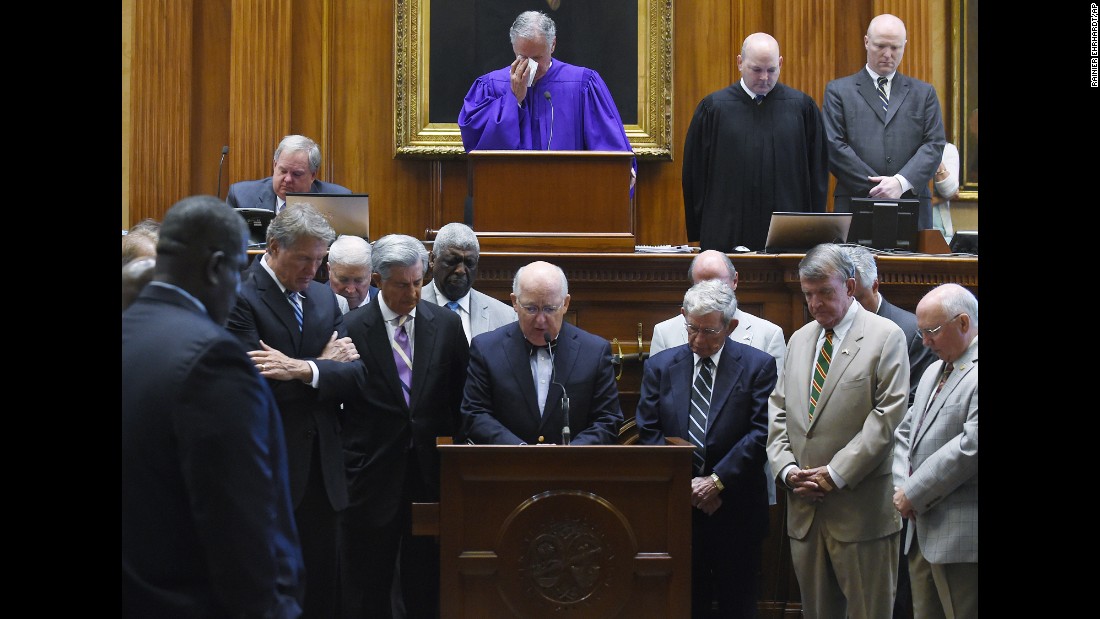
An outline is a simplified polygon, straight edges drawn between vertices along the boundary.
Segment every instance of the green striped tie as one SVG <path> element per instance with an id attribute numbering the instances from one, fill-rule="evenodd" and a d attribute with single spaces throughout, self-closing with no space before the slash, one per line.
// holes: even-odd
<path id="1" fill-rule="evenodd" d="M 810 393 L 809 420 L 812 422 L 815 409 L 831 362 L 832 348 L 832 341 L 834 333 L 833 329 L 827 329 L 825 335 L 825 339 L 815 365 L 812 383 Z"/>

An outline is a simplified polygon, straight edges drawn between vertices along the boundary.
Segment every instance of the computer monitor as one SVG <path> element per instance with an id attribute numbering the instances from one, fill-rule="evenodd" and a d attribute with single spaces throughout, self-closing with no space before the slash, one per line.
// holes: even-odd
<path id="1" fill-rule="evenodd" d="M 242 216 L 248 225 L 250 246 L 263 246 L 266 242 L 266 232 L 270 223 L 275 216 L 274 212 L 266 209 L 254 208 L 236 208 L 235 210 Z"/>
<path id="2" fill-rule="evenodd" d="M 824 243 L 845 243 L 853 216 L 849 213 L 772 212 L 764 253 L 804 253 L 815 246 Z"/>
<path id="3" fill-rule="evenodd" d="M 347 234 L 362 237 L 369 240 L 369 195 L 352 193 L 347 194 L 331 193 L 303 193 L 287 192 L 286 199 L 288 205 L 306 202 L 310 204 L 323 214 L 332 226 L 337 235 Z"/>
<path id="4" fill-rule="evenodd" d="M 966 253 L 978 255 L 978 231 L 960 231 L 955 231 L 950 244 L 950 249 L 952 253 Z"/>
<path id="5" fill-rule="evenodd" d="M 852 222 L 848 238 L 848 242 L 882 250 L 896 249 L 917 252 L 917 233 L 919 206 L 919 199 L 895 199 L 851 198 Z"/>

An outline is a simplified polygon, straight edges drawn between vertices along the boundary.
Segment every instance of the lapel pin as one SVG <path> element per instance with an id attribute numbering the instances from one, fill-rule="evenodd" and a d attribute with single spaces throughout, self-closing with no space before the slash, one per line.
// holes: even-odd
<path id="1" fill-rule="evenodd" d="M 842 355 L 849 355 L 849 349 L 843 349 L 841 352 Z"/>

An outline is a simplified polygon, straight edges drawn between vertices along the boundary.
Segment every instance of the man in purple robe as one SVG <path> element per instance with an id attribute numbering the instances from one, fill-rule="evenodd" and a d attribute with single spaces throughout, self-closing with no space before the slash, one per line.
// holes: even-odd
<path id="1" fill-rule="evenodd" d="M 518 16 L 510 29 L 510 39 L 517 59 L 510 65 L 477 78 L 465 98 L 457 119 L 465 150 L 581 150 L 632 151 L 619 113 L 610 92 L 600 75 L 594 70 L 569 64 L 551 57 L 556 44 L 556 25 L 548 15 L 536 11 L 527 11 Z M 632 166 L 630 185 L 632 191 L 638 164 Z"/>

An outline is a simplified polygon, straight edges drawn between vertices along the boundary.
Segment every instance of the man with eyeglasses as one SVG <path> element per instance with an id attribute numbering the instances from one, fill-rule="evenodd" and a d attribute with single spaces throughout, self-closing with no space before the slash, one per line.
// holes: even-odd
<path id="1" fill-rule="evenodd" d="M 664 445 L 666 436 L 679 437 L 696 444 L 692 482 L 692 617 L 709 618 L 713 599 L 717 598 L 720 617 L 755 618 L 762 542 L 768 531 L 767 486 L 775 481 L 759 474 L 766 460 L 767 400 L 777 381 L 776 361 L 767 353 L 729 338 L 737 326 L 735 293 L 724 282 L 711 279 L 692 286 L 684 296 L 681 323 L 689 342 L 662 352 L 646 361 L 636 417 L 641 444 Z"/>
<path id="2" fill-rule="evenodd" d="M 744 311 L 735 305 L 735 326 L 728 335 L 731 340 L 745 344 L 768 353 L 775 359 L 777 368 L 782 368 L 786 349 L 784 333 L 778 325 Z M 727 254 L 714 250 L 704 250 L 692 260 L 688 270 L 689 278 L 694 285 L 709 279 L 715 279 L 724 283 L 736 294 L 738 274 L 732 261 Z M 663 350 L 688 343 L 688 332 L 685 328 L 682 312 L 655 325 L 649 350 L 650 358 Z M 775 505 L 777 501 L 774 477 L 766 458 L 763 467 L 768 494 L 769 505 Z"/>
<path id="3" fill-rule="evenodd" d="M 974 295 L 958 284 L 942 284 L 924 296 L 917 306 L 917 330 L 923 342 L 941 361 L 930 366 L 921 378 L 915 399 L 895 433 L 893 464 L 895 509 L 910 522 L 904 543 L 910 573 L 915 617 L 978 618 L 978 495 L 978 302 Z"/>
<path id="4" fill-rule="evenodd" d="M 798 265 L 801 289 L 812 321 L 795 332 L 790 339 L 784 367 L 769 401 L 768 457 L 782 487 L 788 489 L 787 524 L 793 567 L 801 590 L 804 616 L 808 619 L 874 619 L 892 616 L 896 586 L 901 518 L 891 505 L 893 434 L 906 411 L 909 387 L 909 362 L 904 332 L 894 322 L 865 310 L 855 299 L 855 266 L 840 245 L 822 243 L 810 250 Z"/>
<path id="5" fill-rule="evenodd" d="M 476 444 L 537 445 L 570 442 L 563 437 L 565 427 L 569 428 L 573 445 L 614 444 L 623 419 L 611 359 L 611 349 L 608 341 L 563 321 L 570 302 L 567 279 L 560 268 L 547 262 L 537 261 L 520 268 L 515 275 L 511 300 L 519 320 L 474 338 L 470 351 L 469 369 L 461 411 L 465 433 L 469 441 Z"/>

